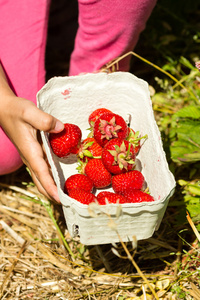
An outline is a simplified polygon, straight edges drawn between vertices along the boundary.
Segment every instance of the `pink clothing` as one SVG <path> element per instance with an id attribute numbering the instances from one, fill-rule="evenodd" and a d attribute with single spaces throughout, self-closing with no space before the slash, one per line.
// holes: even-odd
<path id="1" fill-rule="evenodd" d="M 79 0 L 79 27 L 76 38 L 74 50 L 71 56 L 69 75 L 76 75 L 82 72 L 92 72 L 99 69 L 110 61 L 134 48 L 138 40 L 140 32 L 145 28 L 145 24 L 151 13 L 157 1 L 155 0 Z M 36 103 L 36 93 L 45 84 L 45 52 L 49 7 L 49 0 L 28 0 L 24 1 L 0 0 L 0 60 L 8 77 L 10 84 L 16 95 L 30 100 Z M 0 127 L 0 175 L 9 173 L 18 169 L 23 164 L 17 151 Z M 130 56 L 120 63 L 120 70 L 129 71 Z"/>
<path id="2" fill-rule="evenodd" d="M 44 64 L 47 28 L 48 16 L 48 0 L 30 0 L 24 1 L 0 0 L 0 61 L 2 64 L 12 88 L 16 94 L 16 95 L 30 100 L 36 103 L 36 93 L 45 84 L 45 66 Z M 0 127 L 0 175 L 11 173 L 23 165 L 22 161 L 16 149 Z"/>
<path id="3" fill-rule="evenodd" d="M 69 75 L 75 75 L 81 72 L 92 72 L 99 69 L 107 63 L 120 56 L 132 50 L 135 46 L 142 30 L 144 30 L 146 23 L 156 3 L 156 0 L 79 0 L 79 27 L 75 42 L 75 48 L 72 54 L 71 59 Z M 120 62 L 120 70 L 124 71 L 128 71 L 129 69 L 130 56 Z"/>

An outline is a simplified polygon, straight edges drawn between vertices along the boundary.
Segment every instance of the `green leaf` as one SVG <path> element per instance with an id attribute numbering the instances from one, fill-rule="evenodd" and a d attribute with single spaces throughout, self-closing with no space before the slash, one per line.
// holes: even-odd
<path id="1" fill-rule="evenodd" d="M 181 55 L 180 62 L 181 63 L 185 66 L 192 70 L 196 69 L 194 65 L 190 63 L 191 62 L 184 57 L 182 56 Z"/>
<path id="2" fill-rule="evenodd" d="M 183 118 L 189 118 L 196 119 L 200 119 L 200 107 L 196 106 L 188 106 L 186 107 L 185 107 L 179 110 L 175 115 L 175 116 Z"/>
<path id="3" fill-rule="evenodd" d="M 84 155 L 88 157 L 93 158 L 93 157 L 92 153 L 88 150 L 84 150 Z"/>
<path id="4" fill-rule="evenodd" d="M 176 162 L 193 162 L 200 161 L 200 108 L 196 106 L 188 106 L 178 111 L 172 119 L 176 119 L 176 123 L 172 125 L 173 138 L 175 141 L 171 143 L 170 148 L 172 160 Z"/>
<path id="5" fill-rule="evenodd" d="M 198 206 L 199 205 L 194 205 L 188 204 L 186 207 L 191 217 L 192 218 L 196 217 L 196 219 L 199 215 L 200 217 L 200 205 Z"/>
<path id="6" fill-rule="evenodd" d="M 194 185 L 188 185 L 188 189 L 190 193 L 200 196 L 200 186 Z"/>
<path id="7" fill-rule="evenodd" d="M 179 181 L 178 179 L 178 184 L 182 186 L 184 186 L 188 184 L 188 181 L 186 181 L 182 179 L 180 179 Z"/>

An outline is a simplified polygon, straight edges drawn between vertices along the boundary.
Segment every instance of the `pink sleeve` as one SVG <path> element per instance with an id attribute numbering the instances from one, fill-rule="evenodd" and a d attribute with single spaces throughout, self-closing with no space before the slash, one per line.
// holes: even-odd
<path id="1" fill-rule="evenodd" d="M 15 1 L 9 0 L 0 0 L 0 59 L 4 68 L 4 69 L 13 89 L 18 96 L 26 98 L 36 103 L 36 94 L 45 82 L 45 67 L 44 63 L 48 17 L 49 7 L 49 0 L 19 0 Z"/>
<path id="2" fill-rule="evenodd" d="M 137 42 L 141 31 L 144 30 L 146 22 L 156 4 L 156 0 L 79 0 L 79 27 L 75 41 L 75 47 L 71 57 L 69 75 L 76 75 L 82 72 L 92 72 L 98 70 L 108 62 L 125 53 L 133 49 Z M 26 98 L 36 103 L 36 93 L 45 84 L 45 53 L 49 5 L 49 0 L 19 0 L 15 1 L 9 0 L 0 0 L 0 59 L 5 70 L 11 86 L 16 95 Z M 23 164 L 16 149 L 0 127 L 0 175 L 12 172 L 19 168 Z M 129 71 L 130 56 L 120 63 L 120 70 Z"/>
<path id="3" fill-rule="evenodd" d="M 36 93 L 45 84 L 45 66 L 44 62 L 46 42 L 46 35 L 48 18 L 49 0 L 19 0 L 15 1 L 9 0 L 0 0 L 0 61 L 5 71 L 11 87 L 18 96 L 23 97 L 36 103 Z M 11 173 L 23 165 L 22 161 L 15 147 L 5 134 L 0 126 L 0 175 Z"/>
<path id="4" fill-rule="evenodd" d="M 79 27 L 75 42 L 75 47 L 71 57 L 70 75 L 75 75 L 84 72 L 92 72 L 98 70 L 107 63 L 112 60 L 123 54 L 133 50 L 138 40 L 140 34 L 144 29 L 147 21 L 156 3 L 156 0 L 79 0 Z M 130 56 L 120 63 L 120 70 L 125 71 L 129 71 L 129 66 Z"/>

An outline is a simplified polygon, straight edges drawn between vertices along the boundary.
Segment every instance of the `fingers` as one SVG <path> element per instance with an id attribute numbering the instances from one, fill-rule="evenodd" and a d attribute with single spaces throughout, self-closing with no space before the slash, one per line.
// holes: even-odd
<path id="1" fill-rule="evenodd" d="M 52 176 L 51 171 L 45 159 L 46 159 L 46 155 L 42 147 L 38 141 L 36 136 L 34 137 L 31 135 L 30 139 L 26 140 L 24 140 L 23 145 L 20 152 L 23 162 L 27 165 L 31 173 L 33 179 L 39 191 L 47 197 L 51 199 L 53 199 L 59 203 L 60 203 L 57 188 Z M 28 136 L 28 131 L 27 134 Z"/>
<path id="2" fill-rule="evenodd" d="M 35 175 L 35 173 L 31 172 L 32 178 L 39 192 L 45 196 L 49 199 L 56 202 L 60 204 L 61 203 L 58 195 L 56 185 L 55 187 L 54 181 L 51 185 L 51 177 L 49 177 L 49 181 L 47 177 L 46 179 L 50 183 L 45 186 L 44 182 L 44 187 L 42 186 L 41 181 L 42 181 L 40 177 L 39 180 Z"/>
<path id="3" fill-rule="evenodd" d="M 26 159 L 26 158 L 23 159 L 25 164 L 27 165 L 31 173 L 32 177 L 33 180 L 40 193 L 44 195 L 48 198 L 57 202 L 60 203 L 60 200 L 58 194 L 57 188 L 53 179 L 50 173 L 50 171 L 46 162 L 44 159 L 37 156 L 37 162 L 30 165 Z"/>
<path id="4" fill-rule="evenodd" d="M 51 175 L 50 170 L 45 160 L 45 155 L 41 146 L 37 139 L 37 134 L 38 130 L 49 132 L 59 132 L 63 130 L 64 124 L 59 120 L 37 108 L 35 104 L 30 101 L 23 98 L 19 98 L 13 97 L 9 97 L 7 102 L 5 100 L 6 106 L 5 112 L 1 121 L 1 125 L 8 136 L 18 150 L 23 161 L 26 164 L 30 171 L 33 179 L 39 191 L 50 199 L 54 199 L 58 202 L 60 202 L 58 195 L 57 188 Z"/>
<path id="5" fill-rule="evenodd" d="M 38 108 L 37 108 L 34 104 L 27 107 L 26 111 L 23 116 L 24 121 L 28 123 L 33 127 L 36 129 L 47 132 L 59 132 L 63 130 L 64 128 L 64 124 L 59 120 L 49 114 L 44 112 Z"/>
<path id="6" fill-rule="evenodd" d="M 44 158 L 45 154 L 44 150 L 38 142 L 34 141 L 34 144 L 32 140 L 32 145 L 31 149 L 23 155 L 25 162 L 29 167 L 34 181 L 40 193 L 41 193 L 52 200 L 54 200 L 60 204 L 57 188 L 50 172 L 50 168 Z M 40 130 L 47 132 L 59 132 L 63 130 L 64 126 L 62 122 L 50 115 L 44 112 L 39 109 L 34 105 L 30 113 L 29 114 L 28 110 L 24 116 L 24 120 L 35 129 Z M 29 115 L 29 118 L 25 117 Z"/>

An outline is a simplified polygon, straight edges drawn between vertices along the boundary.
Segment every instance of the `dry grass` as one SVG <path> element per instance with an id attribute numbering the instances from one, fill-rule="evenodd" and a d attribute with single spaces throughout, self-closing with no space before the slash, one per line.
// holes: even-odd
<path id="1" fill-rule="evenodd" d="M 200 299 L 198 288 L 199 248 L 195 234 L 189 231 L 188 241 L 182 239 L 179 233 L 183 228 L 189 230 L 190 224 L 185 224 L 181 227 L 174 227 L 174 220 L 177 212 L 172 209 L 168 208 L 160 228 L 150 239 L 138 243 L 137 251 L 133 250 L 131 244 L 124 245 L 119 244 L 114 252 L 112 251 L 113 245 L 91 246 L 87 247 L 79 243 L 78 239 L 72 239 L 68 234 L 61 206 L 51 204 L 38 193 L 32 182 L 27 170 L 23 167 L 14 174 L 0 177 L 0 221 L 1 243 L 0 254 L 1 260 L 0 265 L 2 270 L 0 275 L 1 287 L 1 299 L 114 299 L 180 299 L 181 292 L 188 296 L 184 299 Z M 71 255 L 66 247 L 70 247 Z M 64 237 L 67 244 L 63 244 Z M 135 264 L 130 260 L 134 260 Z"/>
<path id="2" fill-rule="evenodd" d="M 166 300 L 184 299 L 191 300 L 200 300 L 199 288 L 200 284 L 200 249 L 198 239 L 198 232 L 188 216 L 185 223 L 176 221 L 179 214 L 179 207 L 168 206 L 159 230 L 149 239 L 138 243 L 137 250 L 133 249 L 131 244 L 122 245 L 118 244 L 113 253 L 114 245 L 88 246 L 81 245 L 78 239 L 72 239 L 68 234 L 61 206 L 50 203 L 39 194 L 24 166 L 23 167 L 15 173 L 0 177 L 0 265 L 1 269 L 0 278 L 0 299 L 18 300 L 25 299 L 55 300 L 59 299 L 72 300 L 76 299 L 121 300 L 157 299 Z M 72 50 L 73 46 L 74 36 L 67 40 L 67 45 L 62 42 L 58 48 L 58 31 L 61 37 L 67 33 L 75 36 L 76 26 L 76 17 L 73 27 L 64 27 L 66 15 L 71 19 L 76 15 L 76 8 L 71 16 L 63 4 L 67 1 L 53 1 L 52 18 L 49 28 L 49 37 L 47 51 L 47 79 L 58 74 L 66 76 L 68 69 L 68 64 L 66 64 L 66 49 Z M 62 6 L 57 11 L 57 5 Z M 72 5 L 70 0 L 68 5 Z"/>

